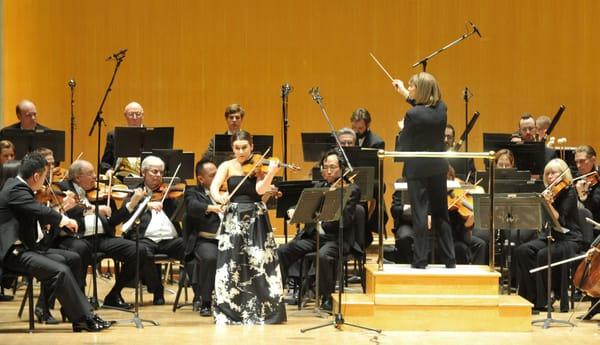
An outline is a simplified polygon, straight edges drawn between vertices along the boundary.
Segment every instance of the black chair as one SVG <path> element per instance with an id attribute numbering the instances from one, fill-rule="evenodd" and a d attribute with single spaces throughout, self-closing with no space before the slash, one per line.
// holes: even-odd
<path id="1" fill-rule="evenodd" d="M 18 315 L 19 319 L 21 318 L 25 307 L 25 303 L 29 302 L 28 303 L 29 318 L 28 320 L 29 326 L 28 328 L 29 332 L 33 332 L 35 328 L 34 311 L 34 302 L 33 285 L 34 283 L 33 276 L 29 274 L 10 270 L 5 267 L 3 267 L 2 277 L 13 277 L 15 278 L 14 282 L 13 293 L 14 296 L 16 291 L 18 282 L 18 277 L 23 277 L 26 282 L 26 288 L 24 296 L 19 308 Z"/>
<path id="2" fill-rule="evenodd" d="M 185 306 L 192 306 L 192 310 L 196 312 L 196 306 L 192 303 L 188 303 L 188 287 L 190 286 L 189 282 L 190 280 L 187 272 L 185 269 L 185 264 L 180 264 L 180 276 L 178 284 L 178 288 L 172 309 L 173 312 L 175 312 L 179 309 Z M 184 294 L 184 303 L 180 304 L 179 302 L 182 291 Z"/>

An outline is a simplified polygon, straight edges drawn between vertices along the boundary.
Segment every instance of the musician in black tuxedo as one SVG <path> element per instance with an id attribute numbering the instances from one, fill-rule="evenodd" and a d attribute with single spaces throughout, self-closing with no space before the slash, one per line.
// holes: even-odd
<path id="1" fill-rule="evenodd" d="M 245 111 L 239 104 L 234 103 L 227 106 L 225 110 L 224 115 L 227 125 L 227 131 L 222 134 L 231 135 L 239 131 L 240 131 L 243 122 Z M 208 159 L 215 160 L 215 148 L 214 135 L 211 139 L 207 148 L 202 157 Z"/>
<path id="2" fill-rule="evenodd" d="M 224 211 L 210 196 L 209 189 L 217 170 L 215 163 L 207 159 L 199 160 L 195 166 L 197 185 L 186 189 L 184 197 L 186 210 L 183 233 L 185 242 L 185 259 L 189 262 L 195 259 L 199 264 L 190 266 L 195 271 L 189 271 L 196 296 L 201 296 L 200 316 L 211 316 L 212 293 L 214 289 L 218 249 L 217 231 L 221 222 L 220 214 Z"/>
<path id="3" fill-rule="evenodd" d="M 180 228 L 179 223 L 174 223 L 171 219 L 177 208 L 176 200 L 165 197 L 164 201 L 160 200 L 148 202 L 146 209 L 140 214 L 139 237 L 140 247 L 145 257 L 152 258 L 156 254 L 165 254 L 182 262 L 184 261 L 184 253 L 185 247 L 183 239 L 179 236 Z M 158 191 L 164 187 L 166 192 L 166 186 L 163 186 L 163 177 L 165 169 L 165 164 L 160 158 L 152 155 L 145 157 L 141 164 L 143 183 L 137 188 L 147 194 L 162 193 Z M 143 265 L 142 276 L 148 286 L 148 290 L 154 294 L 153 305 L 165 305 L 164 294 L 164 288 L 161 281 L 159 271 L 154 265 Z M 137 194 L 129 200 L 125 200 L 125 206 L 131 210 L 135 209 L 142 198 L 137 198 Z M 131 230 L 124 235 L 129 239 L 136 240 L 136 232 Z"/>
<path id="4" fill-rule="evenodd" d="M 29 273 L 42 282 L 47 288 L 46 292 L 58 298 L 66 315 L 73 323 L 73 331 L 98 331 L 110 327 L 111 323 L 103 320 L 93 313 L 93 309 L 87 300 L 68 266 L 53 260 L 44 252 L 40 250 L 40 242 L 43 238 L 43 232 L 41 228 L 47 225 L 54 227 L 64 227 L 70 231 L 76 232 L 78 228 L 77 222 L 37 202 L 34 198 L 34 192 L 42 187 L 47 173 L 46 166 L 47 162 L 39 153 L 32 153 L 24 157 L 17 177 L 8 180 L 0 193 L 0 264 L 13 271 Z"/>
<path id="5" fill-rule="evenodd" d="M 38 123 L 37 118 L 38 118 L 36 106 L 32 101 L 28 100 L 22 100 L 17 104 L 16 109 L 16 115 L 19 121 L 0 130 L 0 138 L 3 137 L 3 132 L 6 130 L 48 130 L 49 128 Z"/>
<path id="6" fill-rule="evenodd" d="M 412 212 L 412 221 L 415 234 L 412 268 L 425 268 L 428 263 L 429 245 L 428 236 L 430 228 L 428 218 L 431 217 L 431 227 L 436 233 L 440 250 L 440 258 L 447 268 L 454 268 L 456 264 L 452 235 L 452 231 L 449 221 L 446 179 L 448 168 L 448 159 L 432 158 L 410 158 L 404 160 L 404 172 L 407 180 Z M 422 72 L 412 76 L 408 83 L 408 89 L 405 88 L 403 82 L 397 79 L 392 83 L 413 107 L 407 111 L 403 121 L 399 122 L 401 131 L 398 138 L 397 147 L 403 151 L 429 151 L 438 152 L 445 151 L 444 138 L 444 132 L 447 122 L 447 108 L 441 97 L 440 89 L 436 80 L 430 73 Z"/>
<path id="7" fill-rule="evenodd" d="M 311 224 L 304 227 L 302 231 L 298 233 L 294 239 L 278 248 L 278 254 L 282 268 L 283 275 L 285 276 L 289 267 L 308 253 L 316 251 L 316 236 L 320 236 L 319 261 L 320 259 L 319 288 L 324 300 L 320 306 L 326 310 L 332 310 L 332 299 L 331 294 L 335 291 L 336 267 L 338 256 L 338 243 L 339 221 L 324 222 L 319 225 Z M 349 253 L 355 242 L 355 237 L 353 225 L 355 211 L 361 195 L 359 187 L 355 184 L 345 180 L 345 184 L 348 188 L 349 197 L 343 212 L 343 253 Z M 336 151 L 329 151 L 323 157 L 320 164 L 322 174 L 325 181 L 316 184 L 315 187 L 329 187 L 341 178 L 345 167 Z"/>
<path id="8" fill-rule="evenodd" d="M 371 131 L 370 127 L 371 121 L 371 116 L 367 109 L 363 108 L 357 108 L 352 114 L 350 120 L 352 124 L 352 129 L 356 133 L 357 137 L 357 145 L 361 147 L 368 148 L 385 149 L 385 143 L 381 137 Z"/>
<path id="9" fill-rule="evenodd" d="M 117 164 L 117 158 L 115 155 L 114 130 L 112 130 L 107 133 L 106 143 L 101 162 L 100 173 L 106 173 L 109 171 L 114 172 L 118 175 L 126 176 L 130 173 L 138 175 L 140 170 L 134 171 L 136 167 L 139 168 L 139 157 L 124 157 L 123 160 L 127 160 L 121 164 Z M 127 127 L 143 127 L 144 111 L 142 106 L 136 102 L 131 102 L 125 106 L 124 115 L 127 123 Z M 119 174 L 120 170 L 124 173 Z"/>
<path id="10" fill-rule="evenodd" d="M 98 225 L 96 230 L 95 204 L 87 195 L 88 190 L 95 196 L 96 173 L 93 166 L 90 162 L 83 160 L 76 160 L 70 165 L 68 173 L 69 179 L 58 184 L 62 191 L 70 192 L 77 196 L 80 203 L 70 209 L 66 210 L 66 214 L 77 221 L 79 228 L 78 232 L 73 236 L 61 236 L 57 244 L 61 248 L 74 251 L 81 255 L 83 272 L 87 272 L 87 267 L 93 264 L 94 252 L 94 246 L 97 245 L 97 250 L 123 263 L 121 270 L 116 277 L 114 286 L 104 299 L 104 305 L 123 309 L 132 309 L 132 305 L 124 302 L 121 293 L 122 289 L 127 286 L 135 275 L 136 256 L 135 243 L 126 239 L 115 237 L 115 227 L 127 219 L 132 211 L 124 206 L 117 210 L 115 202 L 111 199 L 110 207 L 106 205 L 106 199 L 99 201 L 103 204 L 98 206 Z M 141 255 L 141 263 L 146 262 Z"/>

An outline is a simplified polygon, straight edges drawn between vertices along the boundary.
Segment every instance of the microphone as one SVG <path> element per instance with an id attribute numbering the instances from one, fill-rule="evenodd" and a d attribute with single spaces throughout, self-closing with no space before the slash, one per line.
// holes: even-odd
<path id="1" fill-rule="evenodd" d="M 72 79 L 68 81 L 68 85 L 70 88 L 74 88 L 76 85 L 76 81 L 73 79 Z"/>
<path id="2" fill-rule="evenodd" d="M 284 87 L 288 92 L 288 93 L 292 91 L 293 91 L 293 86 L 288 83 L 286 83 L 285 82 Z"/>
<path id="3" fill-rule="evenodd" d="M 471 25 L 471 26 L 473 30 L 473 32 L 474 32 L 481 38 L 482 36 L 480 32 L 476 26 L 470 21 L 467 22 Z"/>
<path id="4" fill-rule="evenodd" d="M 128 49 L 122 49 L 116 53 L 111 55 L 106 58 L 106 61 L 113 59 L 122 59 L 125 55 Z"/>

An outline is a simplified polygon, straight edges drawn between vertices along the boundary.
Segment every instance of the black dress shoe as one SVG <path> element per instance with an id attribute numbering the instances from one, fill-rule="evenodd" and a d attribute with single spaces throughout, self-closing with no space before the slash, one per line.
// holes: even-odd
<path id="1" fill-rule="evenodd" d="M 54 325 L 61 323 L 53 317 L 48 310 L 44 310 L 41 308 L 36 307 L 34 313 L 39 323 L 43 324 Z"/>
<path id="2" fill-rule="evenodd" d="M 411 264 L 411 268 L 418 269 L 424 269 L 428 266 L 426 264 L 422 265 L 424 264 L 418 264 L 420 265 L 415 264 Z"/>
<path id="3" fill-rule="evenodd" d="M 88 315 L 78 322 L 74 322 L 72 325 L 73 332 L 80 332 L 86 330 L 84 331 L 93 332 L 98 332 L 102 330 L 103 328 L 99 323 L 95 321 L 93 316 L 89 315 Z"/>
<path id="4" fill-rule="evenodd" d="M 106 321 L 101 318 L 96 314 L 95 313 L 92 317 L 103 329 L 107 329 L 111 327 L 117 321 Z"/>
<path id="5" fill-rule="evenodd" d="M 320 306 L 321 308 L 322 309 L 326 311 L 332 311 L 332 297 L 330 296 L 325 296 L 324 295 L 323 300 Z"/>
<path id="6" fill-rule="evenodd" d="M 8 295 L 0 294 L 0 302 L 11 301 L 14 299 L 14 296 L 10 295 Z"/>
<path id="7" fill-rule="evenodd" d="M 129 303 L 124 302 L 123 299 L 119 296 L 114 297 L 114 296 L 107 295 L 104 300 L 103 306 L 104 305 L 105 306 L 128 310 L 133 308 L 133 305 Z"/>
<path id="8" fill-rule="evenodd" d="M 160 294 L 154 294 L 153 303 L 153 305 L 164 305 L 165 303 L 164 295 Z"/>
<path id="9" fill-rule="evenodd" d="M 456 268 L 456 263 L 453 259 L 452 261 L 450 261 L 445 264 L 446 268 L 451 268 L 449 269 Z"/>
<path id="10" fill-rule="evenodd" d="M 207 317 L 211 316 L 212 315 L 211 304 L 209 303 L 204 304 L 204 302 L 201 307 L 199 312 L 200 316 Z"/>

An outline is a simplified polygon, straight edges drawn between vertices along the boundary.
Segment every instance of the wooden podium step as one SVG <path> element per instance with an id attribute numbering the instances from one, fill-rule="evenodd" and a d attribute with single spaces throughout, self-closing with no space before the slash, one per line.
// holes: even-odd
<path id="1" fill-rule="evenodd" d="M 459 265 L 455 270 L 433 265 L 424 270 L 411 269 L 408 265 L 385 265 L 382 272 L 377 271 L 377 265 L 365 264 L 367 279 L 367 294 L 342 294 L 342 313 L 347 321 L 365 326 L 390 330 L 475 331 L 531 331 L 531 304 L 519 296 L 498 295 L 498 285 L 499 273 L 490 271 L 486 266 Z M 334 311 L 337 311 L 338 295 L 334 296 Z"/>

